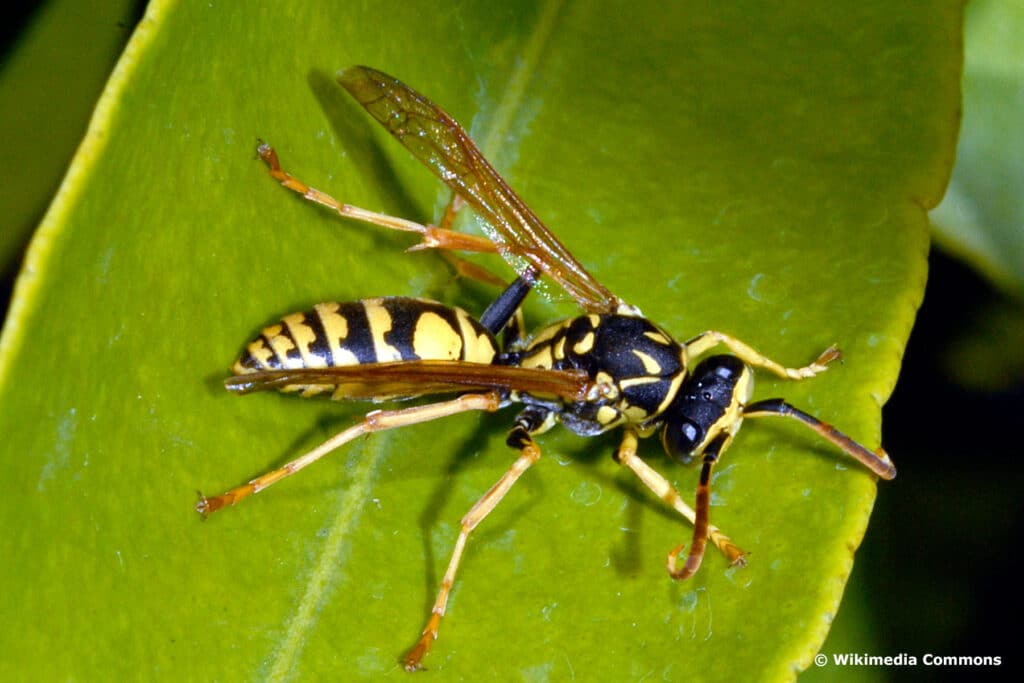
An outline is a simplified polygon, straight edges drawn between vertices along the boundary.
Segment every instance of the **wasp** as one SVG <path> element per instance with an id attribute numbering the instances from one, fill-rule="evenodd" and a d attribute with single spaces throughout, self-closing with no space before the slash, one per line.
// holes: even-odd
<path id="1" fill-rule="evenodd" d="M 841 356 L 834 345 L 805 367 L 787 368 L 728 334 L 710 329 L 682 343 L 613 294 L 584 268 L 492 167 L 460 125 L 430 100 L 391 76 L 361 65 L 340 72 L 339 83 L 384 127 L 453 191 L 453 201 L 439 226 L 425 225 L 342 203 L 283 171 L 275 150 L 261 141 L 256 152 L 282 186 L 345 217 L 419 235 L 418 249 L 499 253 L 518 275 L 478 318 L 459 308 L 419 298 L 391 297 L 319 304 L 309 311 L 290 315 L 263 330 L 235 363 L 226 389 L 238 393 L 271 390 L 337 399 L 400 400 L 448 393 L 454 398 L 368 413 L 363 419 L 287 464 L 215 497 L 201 497 L 195 508 L 204 516 L 236 503 L 305 468 L 337 448 L 362 435 L 421 423 L 469 411 L 495 411 L 514 403 L 522 404 L 506 441 L 518 454 L 512 465 L 461 519 L 461 528 L 425 628 L 402 662 L 407 670 L 418 670 L 435 641 L 468 537 L 542 454 L 534 438 L 558 423 L 586 437 L 622 428 L 622 439 L 614 458 L 693 525 L 692 541 L 683 561 L 684 543 L 667 553 L 667 571 L 673 579 L 684 580 L 699 570 L 708 540 L 734 565 L 745 565 L 745 553 L 708 519 L 713 469 L 746 418 L 781 417 L 797 420 L 883 479 L 894 479 L 896 470 L 883 448 L 872 451 L 825 423 L 778 398 L 751 402 L 755 369 L 793 380 L 813 377 Z M 520 305 L 543 276 L 554 282 L 579 304 L 583 313 L 527 336 L 523 329 Z M 699 458 L 701 467 L 692 509 L 672 485 L 637 454 L 638 440 L 658 433 L 666 453 L 686 464 Z M 486 237 L 452 230 L 449 225 L 462 202 L 468 205 L 486 222 Z M 457 261 L 469 275 L 494 280 L 465 262 Z M 730 353 L 704 356 L 720 345 Z"/>

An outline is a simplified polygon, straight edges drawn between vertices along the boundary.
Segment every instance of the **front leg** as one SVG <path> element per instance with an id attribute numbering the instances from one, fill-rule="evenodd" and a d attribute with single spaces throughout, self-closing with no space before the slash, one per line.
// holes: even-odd
<path id="1" fill-rule="evenodd" d="M 677 559 L 684 546 L 680 544 L 670 552 L 667 558 L 667 569 L 673 579 L 684 580 L 694 575 L 701 565 L 708 535 L 712 469 L 730 437 L 724 433 L 710 443 L 704 451 L 701 471 L 695 499 L 696 513 L 693 537 L 688 555 L 682 568 L 677 568 Z"/>
<path id="2" fill-rule="evenodd" d="M 684 344 L 689 358 L 696 358 L 719 344 L 726 346 L 731 352 L 752 367 L 760 368 L 787 379 L 805 379 L 825 371 L 828 364 L 841 358 L 841 351 L 834 345 L 829 347 L 811 364 L 798 368 L 788 368 L 768 358 L 746 343 L 729 335 L 709 329 Z"/>
<path id="3" fill-rule="evenodd" d="M 636 454 L 638 440 L 635 432 L 626 428 L 623 440 L 615 456 L 617 462 L 633 471 L 646 486 L 657 496 L 696 526 L 698 518 L 694 510 L 687 505 L 673 486 L 661 475 L 640 458 Z M 731 566 L 746 566 L 745 553 L 714 525 L 707 525 L 706 535 L 726 557 Z"/>

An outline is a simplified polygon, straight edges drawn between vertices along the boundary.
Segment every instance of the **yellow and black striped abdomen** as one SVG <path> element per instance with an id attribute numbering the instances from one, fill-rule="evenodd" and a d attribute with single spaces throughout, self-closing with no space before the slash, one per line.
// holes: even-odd
<path id="1" fill-rule="evenodd" d="M 427 300 L 403 297 L 386 297 L 351 302 L 320 303 L 311 311 L 292 314 L 262 330 L 260 336 L 250 343 L 232 369 L 238 375 L 260 371 L 328 367 L 413 360 L 459 360 L 490 364 L 498 353 L 498 345 L 493 335 L 464 310 Z"/>

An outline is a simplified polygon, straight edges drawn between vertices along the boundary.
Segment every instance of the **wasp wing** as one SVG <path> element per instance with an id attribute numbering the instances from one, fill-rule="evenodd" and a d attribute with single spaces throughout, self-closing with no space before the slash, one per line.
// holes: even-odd
<path id="1" fill-rule="evenodd" d="M 534 369 L 457 361 L 426 360 L 422 361 L 404 361 L 333 367 L 262 371 L 234 376 L 224 381 L 228 390 L 242 394 L 270 390 L 301 392 L 306 395 L 331 393 L 334 399 L 401 399 L 430 394 L 475 391 L 523 392 L 541 396 L 552 396 L 571 401 L 583 400 L 596 389 L 585 372 Z"/>
<path id="2" fill-rule="evenodd" d="M 365 66 L 353 66 L 340 73 L 338 79 L 341 85 L 379 122 L 415 156 L 476 211 L 492 227 L 489 236 L 501 254 L 521 276 L 532 282 L 538 272 L 546 273 L 589 312 L 602 313 L 614 312 L 620 308 L 621 301 L 590 274 L 546 227 L 487 161 L 469 136 L 456 121 L 431 101 L 393 77 Z"/>

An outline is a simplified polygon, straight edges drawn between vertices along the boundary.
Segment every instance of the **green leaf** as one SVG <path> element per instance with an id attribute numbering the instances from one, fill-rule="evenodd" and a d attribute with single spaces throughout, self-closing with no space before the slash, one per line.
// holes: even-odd
<path id="1" fill-rule="evenodd" d="M 814 657 L 814 665 L 801 674 L 799 683 L 814 683 L 818 681 L 830 683 L 874 683 L 889 680 L 888 670 L 879 671 L 880 667 L 836 665 L 836 656 L 852 653 L 882 653 L 877 636 L 877 627 L 867 607 L 871 602 L 863 580 L 863 563 L 859 563 L 854 570 L 846 587 L 842 609 L 833 623 L 819 654 Z"/>
<path id="2" fill-rule="evenodd" d="M 494 163 L 562 240 L 606 285 L 683 340 L 709 327 L 731 333 L 790 366 L 808 362 L 833 341 L 843 346 L 845 362 L 812 381 L 762 381 L 757 397 L 781 395 L 873 447 L 925 278 L 926 208 L 938 201 L 948 174 L 957 119 L 960 4 L 726 7 L 644 4 L 621 16 L 618 4 L 402 4 L 390 8 L 155 2 L 117 68 L 67 179 L 34 239 L 0 343 L 0 432 L 4 437 L 4 656 L 0 677 L 104 679 L 302 679 L 404 676 L 397 661 L 423 627 L 464 513 L 512 462 L 503 437 L 513 415 L 462 416 L 364 440 L 203 524 L 192 510 L 196 488 L 217 493 L 287 460 L 350 422 L 366 408 L 272 395 L 231 397 L 219 385 L 234 357 L 262 325 L 323 300 L 413 293 L 482 311 L 489 291 L 457 281 L 436 254 L 402 254 L 409 238 L 342 221 L 277 187 L 252 155 L 257 136 L 274 143 L 289 171 L 348 202 L 418 220 L 435 220 L 449 196 L 334 83 L 334 70 L 358 62 L 380 67 L 426 93 L 464 123 Z M 874 478 L 794 425 L 758 421 L 741 432 L 715 478 L 712 519 L 751 555 L 747 569 L 730 569 L 713 553 L 693 580 L 675 584 L 664 573 L 665 554 L 691 530 L 610 458 L 617 436 L 581 440 L 558 428 L 540 438 L 544 457 L 472 536 L 429 667 L 453 677 L 519 679 L 725 679 L 740 673 L 766 680 L 790 680 L 820 646 L 836 610 L 875 496 Z M 697 472 L 668 463 L 652 439 L 641 453 L 691 497 Z M 534 325 L 575 309 L 536 298 L 526 312 Z"/>

